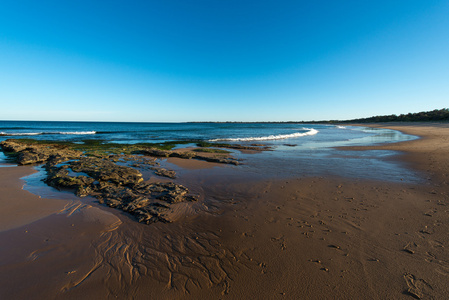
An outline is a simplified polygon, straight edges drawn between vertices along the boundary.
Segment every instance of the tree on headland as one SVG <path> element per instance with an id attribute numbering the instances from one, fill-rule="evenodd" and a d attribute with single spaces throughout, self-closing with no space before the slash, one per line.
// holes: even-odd
<path id="1" fill-rule="evenodd" d="M 437 121 L 449 121 L 449 108 L 444 108 L 442 109 L 436 109 L 432 111 L 421 112 L 396 115 L 395 114 L 389 115 L 379 116 L 375 116 L 367 118 L 354 119 L 350 120 L 340 121 L 340 123 L 366 123 L 389 122 L 414 122 Z"/>

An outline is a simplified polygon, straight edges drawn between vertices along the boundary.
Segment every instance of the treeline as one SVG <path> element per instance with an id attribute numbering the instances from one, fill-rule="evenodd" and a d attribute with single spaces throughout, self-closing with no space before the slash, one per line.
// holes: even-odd
<path id="1" fill-rule="evenodd" d="M 416 113 L 412 113 L 397 115 L 393 114 L 391 115 L 375 116 L 367 118 L 363 118 L 350 120 L 340 121 L 340 123 L 365 123 L 388 122 L 414 122 L 437 121 L 449 121 L 449 108 L 444 108 L 442 109 L 436 109 L 432 111 L 420 112 Z"/>
<path id="2" fill-rule="evenodd" d="M 189 123 L 243 123 L 241 124 L 250 123 L 276 123 L 283 124 L 281 123 L 304 124 L 323 124 L 346 123 L 369 123 L 392 122 L 423 122 L 430 121 L 449 122 L 449 108 L 444 108 L 442 109 L 437 109 L 430 111 L 397 115 L 393 114 L 391 115 L 375 116 L 367 118 L 363 118 L 347 120 L 332 120 L 310 121 L 285 121 L 245 122 L 234 121 L 222 122 L 186 122 Z"/>

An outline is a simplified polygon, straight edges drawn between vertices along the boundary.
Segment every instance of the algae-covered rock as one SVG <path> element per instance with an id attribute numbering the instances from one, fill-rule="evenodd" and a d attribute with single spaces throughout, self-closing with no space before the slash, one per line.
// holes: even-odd
<path id="1" fill-rule="evenodd" d="M 104 159 L 93 157 L 83 157 L 76 161 L 70 162 L 70 165 L 73 171 L 78 172 L 82 172 L 87 174 L 93 178 L 99 181 L 111 182 L 122 185 L 135 184 L 143 181 L 142 174 L 137 170 L 133 168 L 124 166 L 120 166 L 110 161 Z"/>
<path id="2" fill-rule="evenodd" d="M 173 210 L 172 206 L 177 203 L 198 200 L 193 196 L 189 195 L 186 187 L 172 182 L 164 183 L 144 182 L 141 172 L 131 167 L 122 165 L 118 163 L 132 162 L 152 166 L 156 164 L 155 159 L 146 157 L 120 154 L 116 155 L 84 156 L 82 152 L 69 149 L 63 145 L 19 143 L 11 140 L 0 143 L 2 150 L 17 153 L 17 160 L 19 164 L 45 163 L 47 174 L 46 183 L 58 189 L 64 189 L 73 190 L 79 197 L 94 196 L 102 203 L 114 208 L 120 209 L 135 216 L 139 222 L 148 224 L 156 222 L 171 222 L 170 214 Z M 155 173 L 171 178 L 175 177 L 175 171 L 158 168 Z M 151 153 L 161 156 L 170 156 L 173 152 L 160 150 Z M 185 157 L 190 157 L 187 153 Z"/>
<path id="3" fill-rule="evenodd" d="M 100 197 L 100 201 L 111 207 L 118 208 L 131 214 L 135 215 L 139 222 L 148 224 L 160 221 L 165 222 L 171 222 L 168 216 L 172 209 L 171 205 L 182 202 L 198 201 L 195 197 L 188 194 L 188 189 L 181 185 L 173 183 L 159 183 L 141 182 L 132 188 L 116 185 L 104 185 L 99 189 Z"/>
<path id="4" fill-rule="evenodd" d="M 141 151 L 142 154 L 159 157 L 169 157 L 174 154 L 173 153 L 173 152 L 168 150 L 152 149 L 148 149 Z"/>
<path id="5" fill-rule="evenodd" d="M 40 144 L 33 144 L 21 143 L 14 140 L 1 141 L 0 146 L 4 151 L 17 153 L 17 164 L 22 165 L 48 162 L 48 160 L 52 160 L 56 163 L 69 160 L 71 159 L 78 158 L 82 155 L 82 152 L 74 150 L 65 149 L 64 147 L 57 147 L 52 145 Z"/>
<path id="6" fill-rule="evenodd" d="M 147 155 L 159 157 L 175 157 L 185 159 L 196 159 L 205 161 L 219 163 L 224 164 L 228 164 L 239 165 L 239 161 L 233 157 L 225 156 L 210 156 L 196 153 L 191 151 L 181 152 L 153 149 L 149 149 L 141 151 L 142 154 Z"/>
<path id="7" fill-rule="evenodd" d="M 0 143 L 0 147 L 4 150 L 2 151 L 11 152 L 19 152 L 27 148 L 29 146 L 26 144 L 20 143 L 10 140 L 5 140 L 7 141 L 3 141 Z"/>
<path id="8" fill-rule="evenodd" d="M 184 152 L 174 152 L 169 156 L 174 157 L 176 157 L 184 159 L 189 159 L 194 158 L 198 155 L 194 152 L 188 151 Z"/>

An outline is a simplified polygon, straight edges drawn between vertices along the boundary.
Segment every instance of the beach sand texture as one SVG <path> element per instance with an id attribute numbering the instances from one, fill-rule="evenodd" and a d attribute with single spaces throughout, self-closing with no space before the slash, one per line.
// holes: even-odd
<path id="1" fill-rule="evenodd" d="M 257 180 L 250 178 L 220 176 L 220 167 L 214 168 L 214 173 L 202 173 L 206 161 L 197 166 L 191 161 L 184 167 L 196 172 L 186 173 L 189 188 L 200 195 L 200 201 L 179 208 L 182 212 L 175 223 L 138 224 L 125 213 L 97 204 L 92 198 L 44 199 L 23 190 L 20 178 L 33 171 L 28 167 L 0 168 L 0 217 L 0 299 L 279 299 L 449 299 L 449 179 L 449 126 L 445 124 L 381 124 L 376 126 L 398 130 L 423 137 L 417 140 L 371 147 L 351 147 L 355 151 L 370 149 L 388 149 L 402 152 L 396 158 L 422 174 L 423 182 L 419 184 L 385 182 L 333 177 L 293 178 L 282 180 Z"/>

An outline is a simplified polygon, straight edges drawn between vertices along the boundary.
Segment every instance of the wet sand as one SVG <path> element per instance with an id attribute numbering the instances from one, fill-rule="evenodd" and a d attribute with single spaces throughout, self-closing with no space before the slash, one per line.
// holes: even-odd
<path id="1" fill-rule="evenodd" d="M 33 194 L 22 189 L 24 181 L 18 179 L 36 172 L 32 167 L 4 167 L 0 169 L 0 205 L 2 209 L 0 211 L 0 232 L 22 226 L 48 216 L 63 209 L 67 205 L 67 201 L 55 199 L 43 199 Z"/>
<path id="2" fill-rule="evenodd" d="M 69 205 L 61 207 L 59 199 L 36 219 L 19 215 L 15 225 L 0 233 L 0 299 L 116 299 L 244 299 L 414 299 L 445 299 L 449 297 L 448 279 L 449 275 L 449 190 L 447 176 L 449 169 L 449 127 L 445 124 L 376 124 L 423 137 L 417 140 L 373 147 L 353 147 L 354 152 L 366 149 L 389 149 L 403 152 L 397 158 L 410 168 L 421 172 L 424 181 L 419 184 L 382 182 L 342 178 L 293 178 L 286 180 L 257 180 L 240 176 L 219 176 L 223 167 L 214 166 L 210 171 L 189 165 L 185 180 L 190 188 L 201 195 L 199 202 L 182 207 L 178 220 L 170 224 L 157 223 L 150 225 L 139 224 L 126 214 L 100 205 L 89 199 L 71 201 Z M 31 169 L 19 168 L 0 168 L 2 194 L 9 193 L 2 203 L 15 199 L 26 202 L 38 199 L 20 188 L 20 177 Z M 11 207 L 10 214 L 14 215 L 18 208 Z"/>

